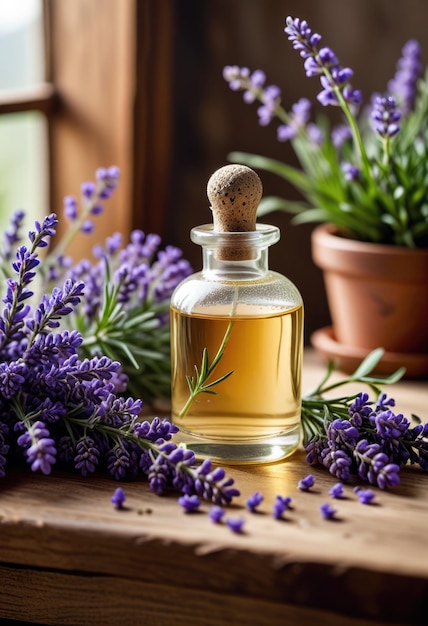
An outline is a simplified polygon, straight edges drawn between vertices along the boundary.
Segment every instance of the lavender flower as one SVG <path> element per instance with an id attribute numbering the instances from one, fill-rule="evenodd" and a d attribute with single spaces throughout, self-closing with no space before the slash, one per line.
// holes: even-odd
<path id="1" fill-rule="evenodd" d="M 272 510 L 272 515 L 274 519 L 281 519 L 284 512 L 288 510 L 292 501 L 291 497 L 286 497 L 277 495 L 274 502 Z"/>
<path id="2" fill-rule="evenodd" d="M 364 439 L 359 441 L 355 449 L 354 454 L 359 461 L 358 468 L 358 475 L 363 479 L 384 489 L 387 487 L 393 487 L 398 485 L 400 481 L 399 475 L 400 467 L 398 464 L 390 462 L 388 455 L 382 452 L 379 444 L 369 444 Z"/>
<path id="3" fill-rule="evenodd" d="M 167 462 L 164 457 L 159 455 L 152 464 L 149 469 L 148 474 L 149 488 L 155 493 L 159 495 L 163 494 L 170 483 L 171 470 Z"/>
<path id="4" fill-rule="evenodd" d="M 12 256 L 13 246 L 19 242 L 21 238 L 20 232 L 25 215 L 24 211 L 18 210 L 13 214 L 8 228 L 4 231 L 3 243 L 0 249 L 0 259 L 4 261 L 10 261 Z"/>
<path id="5" fill-rule="evenodd" d="M 117 480 L 122 479 L 130 474 L 135 474 L 137 469 L 133 467 L 133 461 L 132 456 L 129 450 L 128 451 L 122 441 L 121 444 L 117 444 L 107 453 L 107 467 L 110 474 Z"/>
<path id="6" fill-rule="evenodd" d="M 259 118 L 259 124 L 262 126 L 267 126 L 275 116 L 276 110 L 280 102 L 281 95 L 281 91 L 279 87 L 275 85 L 272 85 L 265 88 L 263 95 L 263 104 L 257 110 Z"/>
<path id="7" fill-rule="evenodd" d="M 292 109 L 289 115 L 289 120 L 287 124 L 280 125 L 277 130 L 277 136 L 279 141 L 286 141 L 291 139 L 299 133 L 299 130 L 306 126 L 309 119 L 311 104 L 309 100 L 304 97 L 292 106 Z"/>
<path id="8" fill-rule="evenodd" d="M 197 494 L 217 504 L 229 503 L 234 497 L 239 495 L 239 490 L 235 488 L 233 479 L 227 478 L 223 468 L 212 468 L 212 463 L 210 459 L 206 459 L 194 472 L 194 479 L 192 487 Z"/>
<path id="9" fill-rule="evenodd" d="M 320 461 L 329 471 L 332 475 L 341 480 L 346 481 L 350 478 L 352 463 L 353 461 L 352 456 L 348 450 L 344 449 L 335 449 L 334 444 L 327 442 L 325 447 L 320 454 Z"/>
<path id="10" fill-rule="evenodd" d="M 377 435 L 383 439 L 393 439 L 397 440 L 405 435 L 410 426 L 410 421 L 401 414 L 396 415 L 389 409 L 383 411 L 379 409 L 384 407 L 378 405 L 378 409 L 377 412 L 373 412 L 369 417 L 370 423 L 375 427 Z"/>
<path id="11" fill-rule="evenodd" d="M 360 169 L 351 163 L 345 162 L 341 163 L 341 168 L 344 174 L 344 177 L 346 181 L 354 181 L 359 179 L 361 173 Z"/>
<path id="12" fill-rule="evenodd" d="M 91 234 L 94 230 L 94 224 L 92 220 L 87 219 L 83 221 L 80 227 L 81 232 L 87 234 Z"/>
<path id="13" fill-rule="evenodd" d="M 323 143 L 325 135 L 324 132 L 317 124 L 311 122 L 306 125 L 306 133 L 308 138 L 311 143 L 319 146 Z M 314 146 L 312 144 L 311 149 Z"/>
<path id="14" fill-rule="evenodd" d="M 344 124 L 342 124 L 332 129 L 331 136 L 332 142 L 335 148 L 339 150 L 344 144 L 352 138 L 352 134 L 351 130 L 349 126 Z"/>
<path id="15" fill-rule="evenodd" d="M 178 498 L 178 503 L 182 506 L 186 513 L 193 512 L 199 508 L 201 503 L 200 499 L 195 495 L 191 495 L 185 494 Z"/>
<path id="16" fill-rule="evenodd" d="M 72 221 L 76 220 L 78 216 L 78 204 L 76 198 L 72 196 L 66 196 L 64 199 L 64 215 Z"/>
<path id="17" fill-rule="evenodd" d="M 343 419 L 336 419 L 328 426 L 328 436 L 329 442 L 335 446 L 343 444 L 354 447 L 356 443 L 358 435 L 358 430 L 349 420 Z"/>
<path id="18" fill-rule="evenodd" d="M 36 471 L 41 470 L 43 474 L 50 474 L 52 465 L 56 463 L 56 453 L 55 442 L 50 436 L 50 434 L 44 423 L 37 420 L 34 424 L 28 426 L 25 424 L 26 432 L 18 437 L 18 445 L 25 449 L 28 464 L 31 466 L 32 471 Z"/>
<path id="19" fill-rule="evenodd" d="M 209 512 L 209 516 L 212 522 L 215 523 L 220 523 L 222 520 L 225 514 L 225 509 L 217 505 L 215 505 L 210 508 Z"/>
<path id="20" fill-rule="evenodd" d="M 80 281 L 74 281 L 67 279 L 62 288 L 54 288 L 50 296 L 44 295 L 40 304 L 35 311 L 33 319 L 29 319 L 26 323 L 27 327 L 32 330 L 34 336 L 38 333 L 42 333 L 46 327 L 51 328 L 56 328 L 60 326 L 60 321 L 64 316 L 69 315 L 80 302 L 83 294 L 85 285 Z"/>
<path id="21" fill-rule="evenodd" d="M 246 503 L 246 507 L 247 507 L 249 511 L 254 512 L 264 499 L 262 494 L 260 492 L 256 492 L 250 496 L 247 500 Z"/>
<path id="22" fill-rule="evenodd" d="M 314 475 L 310 474 L 299 480 L 298 484 L 298 488 L 302 491 L 308 491 L 315 484 L 315 480 Z"/>
<path id="23" fill-rule="evenodd" d="M 383 139 L 390 138 L 397 134 L 400 128 L 397 122 L 401 119 L 401 114 L 397 108 L 395 99 L 390 96 L 383 97 L 377 96 L 374 100 L 372 112 L 373 128 Z"/>
<path id="24" fill-rule="evenodd" d="M 23 387 L 25 380 L 26 366 L 23 362 L 0 363 L 0 394 L 6 399 L 10 399 Z"/>
<path id="25" fill-rule="evenodd" d="M 91 437 L 87 437 L 80 440 L 76 445 L 76 454 L 74 461 L 76 470 L 79 470 L 83 477 L 89 474 L 94 472 L 99 462 L 100 452 L 96 446 L 94 441 Z"/>
<path id="26" fill-rule="evenodd" d="M 333 519 L 337 512 L 329 503 L 324 503 L 320 505 L 320 510 L 321 514 L 324 519 Z"/>
<path id="27" fill-rule="evenodd" d="M 252 74 L 249 69 L 245 67 L 231 66 L 226 66 L 223 70 L 223 78 L 229 83 L 229 87 L 235 91 L 244 90 L 243 98 L 246 103 L 251 103 L 258 99 L 263 102 L 265 99 L 265 89 L 267 90 L 268 94 L 267 99 L 269 99 L 269 92 L 272 88 L 272 86 L 266 88 L 264 86 L 266 79 L 265 73 L 260 70 L 256 70 Z M 278 88 L 274 85 L 273 88 L 272 95 L 279 96 Z"/>
<path id="28" fill-rule="evenodd" d="M 125 508 L 123 506 L 126 499 L 126 496 L 124 491 L 122 487 L 117 487 L 111 499 L 112 504 L 114 504 L 115 508 L 117 509 L 121 509 Z"/>
<path id="29" fill-rule="evenodd" d="M 170 440 L 174 434 L 178 432 L 178 427 L 170 422 L 165 417 L 162 421 L 159 417 L 155 417 L 152 421 L 145 420 L 141 422 L 137 422 L 134 426 L 134 434 L 149 441 L 157 443 Z"/>
<path id="30" fill-rule="evenodd" d="M 329 491 L 329 495 L 334 498 L 338 499 L 342 497 L 344 492 L 344 488 L 342 483 L 336 483 Z"/>
<path id="31" fill-rule="evenodd" d="M 96 176 L 97 182 L 99 186 L 97 190 L 99 199 L 107 199 L 111 197 L 116 188 L 118 184 L 120 173 L 119 168 L 115 166 L 111 166 L 107 168 L 99 168 L 96 172 Z"/>
<path id="32" fill-rule="evenodd" d="M 277 129 L 277 137 L 279 141 L 287 141 L 293 138 L 307 127 L 311 105 L 310 101 L 304 98 L 293 104 L 290 112 L 286 112 L 281 105 L 281 89 L 275 85 L 264 86 L 266 78 L 264 72 L 257 70 L 250 74 L 250 69 L 236 66 L 226 66 L 223 71 L 223 77 L 229 83 L 229 87 L 234 91 L 243 90 L 245 103 L 252 103 L 257 100 L 262 104 L 257 110 L 260 126 L 267 126 L 275 116 L 284 122 Z M 312 132 L 315 141 L 319 140 L 319 134 L 320 130 L 313 125 Z"/>
<path id="33" fill-rule="evenodd" d="M 375 498 L 375 494 L 373 490 L 369 489 L 362 489 L 359 487 L 355 487 L 354 490 L 359 499 L 362 504 L 371 504 Z"/>
<path id="34" fill-rule="evenodd" d="M 43 219 L 42 223 L 35 221 L 35 231 L 29 231 L 29 239 L 32 244 L 31 251 L 34 252 L 38 247 L 42 248 L 48 245 L 46 238 L 53 237 L 56 233 L 56 227 L 58 223 L 56 215 L 52 213 Z"/>
<path id="35" fill-rule="evenodd" d="M 231 531 L 237 534 L 241 534 L 243 532 L 243 528 L 245 523 L 245 519 L 241 517 L 242 518 L 237 518 L 227 517 L 225 521 L 226 521 L 226 525 L 230 528 Z"/>
<path id="36" fill-rule="evenodd" d="M 369 395 L 365 392 L 360 392 L 355 398 L 354 400 L 350 402 L 348 409 L 348 413 L 350 417 L 350 421 L 354 426 L 360 427 L 365 419 L 370 416 L 373 410 L 371 405 L 373 404 L 369 399 Z"/>
<path id="37" fill-rule="evenodd" d="M 422 70 L 421 57 L 421 48 L 418 41 L 411 39 L 405 44 L 402 50 L 402 55 L 397 64 L 397 70 L 393 78 L 388 84 L 388 90 L 399 104 L 404 115 L 413 110 L 417 88 L 417 82 Z"/>
<path id="38" fill-rule="evenodd" d="M 322 37 L 317 33 L 313 33 L 306 21 L 289 16 L 286 20 L 285 32 L 295 48 L 305 60 L 304 65 L 307 77 L 319 76 L 323 88 L 317 97 L 322 105 L 340 105 L 340 97 L 348 104 L 360 104 L 362 100 L 361 92 L 352 88 L 349 82 L 353 74 L 352 69 L 341 67 L 337 57 L 329 47 L 318 48 Z"/>
<path id="39" fill-rule="evenodd" d="M 6 281 L 7 292 L 3 300 L 7 305 L 0 320 L 0 354 L 12 342 L 21 340 L 24 336 L 23 328 L 25 317 L 29 314 L 30 306 L 26 301 L 34 294 L 28 287 L 35 277 L 35 270 L 39 265 L 40 261 L 37 257 L 37 249 L 47 246 L 46 238 L 54 235 L 57 222 L 56 216 L 52 214 L 44 219 L 42 223 L 35 221 L 35 230 L 29 232 L 30 248 L 21 245 L 17 250 L 15 259 L 12 263 L 12 268 L 17 275 L 16 281 L 8 277 Z"/>

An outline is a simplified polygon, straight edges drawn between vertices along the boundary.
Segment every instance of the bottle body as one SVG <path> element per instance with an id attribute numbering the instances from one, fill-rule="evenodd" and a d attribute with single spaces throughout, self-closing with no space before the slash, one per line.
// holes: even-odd
<path id="1" fill-rule="evenodd" d="M 199 455 L 226 462 L 245 463 L 272 461 L 290 455 L 299 444 L 300 430 L 302 353 L 303 349 L 303 304 L 298 290 L 287 278 L 267 268 L 265 258 L 262 263 L 258 252 L 251 259 L 235 261 L 215 261 L 215 271 L 210 271 L 212 264 L 186 279 L 176 289 L 171 300 L 172 410 L 172 420 L 179 426 L 181 439 Z M 220 349 L 221 355 L 215 367 L 205 381 L 208 386 L 191 398 L 189 379 L 196 385 L 199 375 L 216 360 Z"/>

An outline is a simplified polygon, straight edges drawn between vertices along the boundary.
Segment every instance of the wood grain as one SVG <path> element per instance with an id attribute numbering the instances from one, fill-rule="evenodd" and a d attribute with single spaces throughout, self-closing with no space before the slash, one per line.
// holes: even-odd
<path id="1" fill-rule="evenodd" d="M 401 486 L 388 492 L 377 491 L 374 505 L 361 505 L 349 484 L 343 500 L 330 500 L 328 490 L 337 481 L 322 469 L 308 467 L 301 451 L 285 462 L 261 466 L 230 466 L 227 472 L 234 477 L 242 494 L 227 515 L 246 517 L 243 535 L 233 534 L 224 524 L 214 525 L 208 518 L 209 504 L 204 504 L 200 513 L 184 514 L 177 502 L 176 493 L 161 498 L 151 493 L 143 480 L 122 484 L 127 494 L 126 509 L 118 512 L 109 501 L 117 484 L 105 475 L 86 478 L 58 472 L 46 477 L 15 469 L 0 485 L 0 617 L 49 624 L 243 624 L 350 624 L 425 624 L 428 612 L 428 549 L 426 541 L 426 523 L 428 512 L 427 475 L 414 468 L 403 469 Z M 394 385 L 394 395 L 405 411 L 421 411 L 426 397 L 426 384 L 405 382 Z M 276 494 L 292 496 L 293 507 L 280 522 L 270 516 Z M 306 355 L 305 386 L 314 384 L 323 370 L 313 355 Z M 265 496 L 258 514 L 250 514 L 245 508 L 246 497 L 259 489 Z M 298 491 L 297 481 L 310 471 L 316 476 L 315 487 L 308 493 Z M 337 520 L 323 520 L 318 507 L 327 500 L 337 508 Z"/>
<path id="2" fill-rule="evenodd" d="M 89 255 L 94 243 L 101 243 L 114 232 L 121 232 L 125 239 L 131 227 L 133 171 L 133 126 L 135 79 L 135 0 L 124 0 L 120 3 L 113 0 L 75 0 L 71 2 L 49 0 L 45 5 L 48 46 L 47 79 L 54 84 L 58 95 L 59 105 L 50 123 L 51 186 L 52 210 L 62 216 L 63 198 L 69 194 L 79 197 L 81 182 L 93 180 L 97 168 L 115 165 L 121 169 L 121 180 L 113 199 L 109 203 L 109 219 L 98 219 L 95 233 L 89 237 L 79 238 L 72 245 L 68 253 L 77 258 Z M 63 233 L 68 224 L 60 220 L 58 233 Z"/>

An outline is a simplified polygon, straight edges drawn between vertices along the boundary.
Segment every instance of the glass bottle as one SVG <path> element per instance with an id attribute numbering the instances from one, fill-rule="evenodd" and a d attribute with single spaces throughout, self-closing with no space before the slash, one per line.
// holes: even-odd
<path id="1" fill-rule="evenodd" d="M 268 268 L 268 247 L 279 241 L 280 235 L 278 227 L 256 223 L 250 231 L 217 232 L 213 223 L 191 229 L 191 240 L 202 246 L 203 269 L 187 278 L 176 288 L 171 298 L 172 419 L 181 430 L 176 437 L 194 451 L 199 458 L 207 457 L 225 463 L 258 463 L 278 460 L 292 453 L 300 443 L 301 380 L 303 343 L 303 303 L 299 292 L 290 280 Z M 198 387 L 198 381 L 206 387 Z"/>

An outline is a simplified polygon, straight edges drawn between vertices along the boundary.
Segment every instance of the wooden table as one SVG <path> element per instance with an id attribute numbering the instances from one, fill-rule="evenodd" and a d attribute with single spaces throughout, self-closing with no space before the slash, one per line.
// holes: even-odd
<path id="1" fill-rule="evenodd" d="M 212 524 L 207 514 L 210 505 L 203 505 L 201 513 L 185 514 L 177 502 L 177 496 L 158 497 L 150 492 L 145 481 L 122 484 L 127 494 L 126 510 L 116 511 L 109 500 L 118 484 L 105 476 L 86 478 L 56 472 L 49 477 L 14 471 L 0 483 L 0 616 L 8 625 L 12 619 L 59 626 L 63 624 L 92 626 L 127 625 L 248 625 L 297 624 L 350 626 L 360 624 L 428 624 L 428 476 L 416 468 L 403 469 L 401 486 L 388 492 L 377 491 L 374 505 L 362 505 L 348 485 L 345 500 L 331 500 L 327 491 L 337 481 L 323 469 L 309 468 L 301 451 L 285 462 L 262 466 L 229 467 L 242 493 L 229 515 L 245 517 L 244 534 L 234 534 L 223 524 Z M 404 381 L 390 388 L 401 412 L 419 414 L 424 421 L 428 420 L 427 383 Z M 314 354 L 305 355 L 304 384 L 306 390 L 321 377 L 323 366 Z M 292 496 L 293 507 L 281 522 L 273 519 L 270 513 L 276 494 Z M 244 507 L 246 498 L 258 489 L 265 495 L 259 514 L 250 514 Z M 298 491 L 297 481 L 311 471 L 317 480 L 311 493 Z M 335 504 L 337 520 L 323 520 L 318 509 L 325 500 Z"/>

